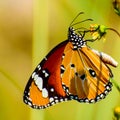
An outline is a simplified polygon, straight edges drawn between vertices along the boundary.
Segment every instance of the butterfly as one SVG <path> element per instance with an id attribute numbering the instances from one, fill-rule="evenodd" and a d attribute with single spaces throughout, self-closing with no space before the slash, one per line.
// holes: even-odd
<path id="1" fill-rule="evenodd" d="M 110 56 L 105 53 L 101 52 L 98 52 L 98 51 L 91 48 L 87 45 L 87 41 L 84 38 L 84 37 L 86 33 L 82 34 L 77 33 L 73 26 L 73 21 L 68 29 L 68 39 L 64 41 L 59 44 L 49 52 L 47 56 L 41 61 L 33 72 L 28 82 L 24 91 L 23 100 L 23 101 L 31 107 L 37 109 L 43 109 L 53 105 L 60 102 L 72 100 L 75 100 L 79 102 L 88 103 L 94 103 L 106 97 L 106 95 L 110 92 L 112 88 L 112 84 L 110 80 L 113 76 L 111 69 L 109 68 L 107 64 L 111 65 L 115 68 L 117 66 L 117 62 Z"/>

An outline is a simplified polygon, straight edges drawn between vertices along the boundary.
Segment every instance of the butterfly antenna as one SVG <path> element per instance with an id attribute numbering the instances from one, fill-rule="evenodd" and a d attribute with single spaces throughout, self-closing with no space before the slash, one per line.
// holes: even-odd
<path id="1" fill-rule="evenodd" d="M 74 29 L 75 31 L 78 30 L 78 32 L 90 32 L 90 30 L 84 27 L 82 27 Z M 83 31 L 79 31 L 82 29 L 83 29 Z"/>
<path id="2" fill-rule="evenodd" d="M 84 12 L 80 12 L 80 14 L 79 12 L 75 18 L 74 18 L 70 24 L 70 28 L 72 26 L 74 25 L 72 25 L 75 20 L 76 20 L 79 15 L 84 14 Z"/>
<path id="3" fill-rule="evenodd" d="M 93 19 L 85 19 L 85 20 L 75 23 L 70 26 L 71 27 L 77 24 L 87 21 L 93 21 Z"/>

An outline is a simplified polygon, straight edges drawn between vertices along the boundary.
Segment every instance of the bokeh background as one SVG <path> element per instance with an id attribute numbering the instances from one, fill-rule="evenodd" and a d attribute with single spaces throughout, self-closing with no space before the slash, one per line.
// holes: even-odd
<path id="1" fill-rule="evenodd" d="M 88 18 L 94 19 L 93 23 L 102 24 L 106 26 L 111 27 L 115 29 L 120 33 L 120 17 L 114 11 L 112 3 L 112 0 L 76 0 L 72 1 L 66 0 L 44 0 L 46 1 L 40 0 L 1 0 L 0 3 L 0 120 L 63 120 L 113 120 L 114 116 L 113 112 L 115 107 L 120 105 L 120 95 L 117 89 L 113 86 L 112 92 L 103 100 L 95 104 L 82 104 L 75 101 L 72 101 L 58 104 L 52 107 L 48 108 L 44 110 L 34 110 L 28 106 L 24 104 L 22 99 L 25 86 L 31 74 L 35 67 L 42 59 L 54 46 L 62 41 L 67 39 L 67 31 L 70 23 L 77 14 L 82 11 L 86 13 L 79 17 L 79 21 Z M 115 32 L 111 31 L 107 31 L 106 41 L 100 40 L 88 45 L 98 50 L 103 51 L 109 54 L 114 58 L 120 63 L 120 39 Z M 120 85 L 120 65 L 116 68 L 111 68 L 114 74 L 114 78 Z"/>

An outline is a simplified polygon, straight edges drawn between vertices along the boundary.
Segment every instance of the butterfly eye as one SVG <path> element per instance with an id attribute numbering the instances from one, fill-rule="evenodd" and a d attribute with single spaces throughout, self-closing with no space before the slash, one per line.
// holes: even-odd
<path id="1" fill-rule="evenodd" d="M 96 74 L 94 70 L 90 69 L 89 68 L 89 72 L 92 77 L 96 77 Z"/>

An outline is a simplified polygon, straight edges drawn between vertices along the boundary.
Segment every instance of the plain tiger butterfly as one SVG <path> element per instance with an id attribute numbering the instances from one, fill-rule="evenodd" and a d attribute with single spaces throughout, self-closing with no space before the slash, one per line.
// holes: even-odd
<path id="1" fill-rule="evenodd" d="M 43 109 L 47 107 L 51 106 L 57 103 L 64 101 L 72 100 L 76 100 L 80 102 L 90 103 L 94 103 L 106 97 L 106 96 L 111 90 L 112 84 L 110 80 L 113 76 L 111 69 L 107 66 L 107 64 L 111 65 L 115 67 L 117 66 L 117 62 L 111 57 L 103 52 L 99 52 L 95 50 L 90 48 L 86 43 L 87 42 L 84 38 L 84 35 L 76 33 L 76 31 L 72 26 L 74 25 L 72 20 L 72 22 L 68 30 L 68 39 L 64 41 L 59 44 L 49 52 L 47 56 L 41 61 L 33 72 L 27 84 L 25 89 L 23 98 L 24 102 L 33 108 L 38 109 Z"/>

